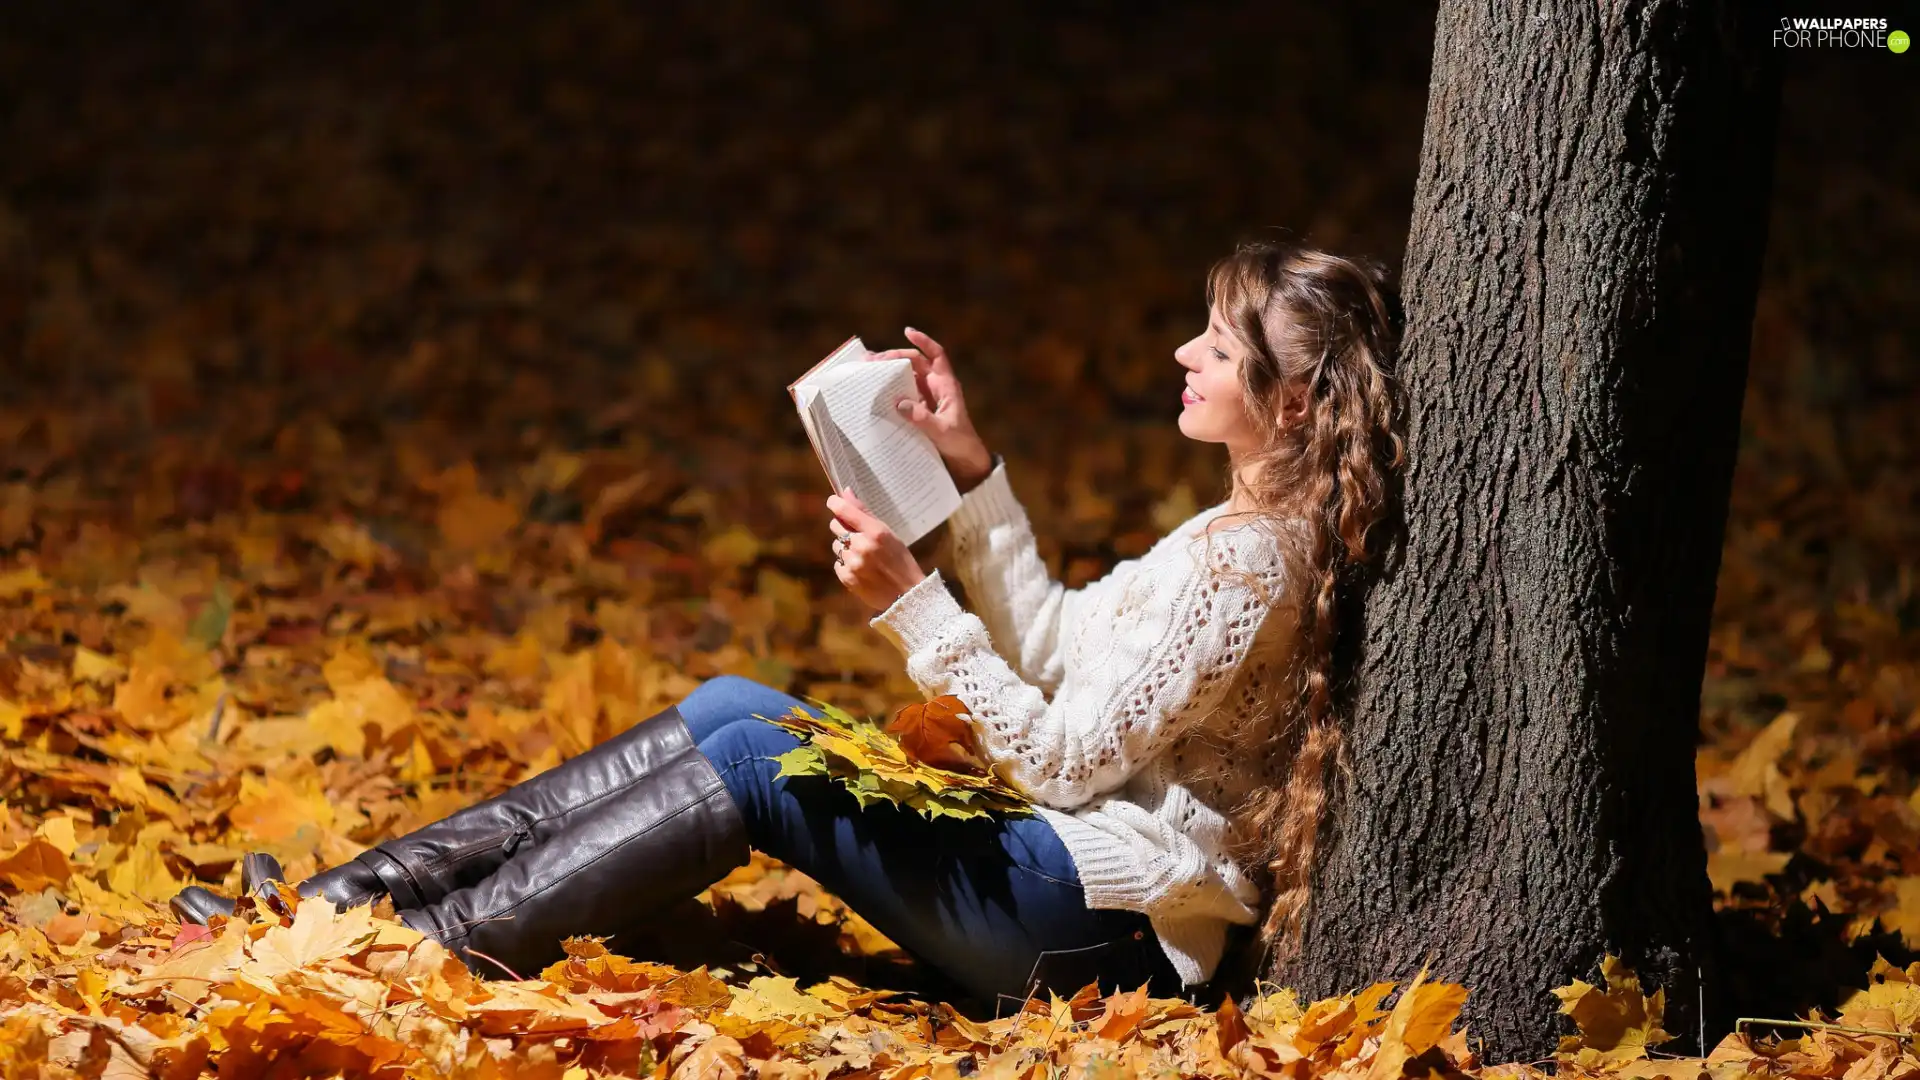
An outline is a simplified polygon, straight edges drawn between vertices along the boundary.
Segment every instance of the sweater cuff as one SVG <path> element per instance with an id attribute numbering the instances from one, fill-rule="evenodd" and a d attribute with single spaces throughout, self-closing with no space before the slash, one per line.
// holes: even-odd
<path id="1" fill-rule="evenodd" d="M 1004 457 L 995 452 L 993 470 L 978 484 L 962 496 L 960 506 L 949 518 L 949 529 L 955 532 L 982 532 L 996 525 L 1011 522 L 1024 515 L 1024 510 L 1012 491 L 1006 472 Z"/>
<path id="2" fill-rule="evenodd" d="M 1222 920 L 1199 918 L 1159 918 L 1150 914 L 1149 918 L 1162 949 L 1184 984 L 1191 985 L 1206 982 L 1216 971 L 1226 943 L 1226 923 Z"/>
<path id="3" fill-rule="evenodd" d="M 904 656 L 910 657 L 923 647 L 935 641 L 953 620 L 967 614 L 945 586 L 939 570 L 935 569 L 901 595 L 892 605 L 871 620 L 869 625 L 891 640 Z"/>
<path id="4" fill-rule="evenodd" d="M 1152 889 L 1139 856 L 1125 843 L 1107 831 L 1091 826 L 1075 815 L 1040 806 L 1036 811 L 1051 824 L 1071 855 L 1089 906 L 1145 911 L 1150 906 Z"/>

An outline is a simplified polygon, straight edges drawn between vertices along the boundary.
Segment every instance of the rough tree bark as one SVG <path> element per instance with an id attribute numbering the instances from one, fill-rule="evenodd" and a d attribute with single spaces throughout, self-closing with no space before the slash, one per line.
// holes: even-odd
<path id="1" fill-rule="evenodd" d="M 1412 406 L 1404 540 L 1366 598 L 1348 706 L 1351 776 L 1330 821 L 1302 954 L 1270 975 L 1317 995 L 1420 969 L 1470 986 L 1467 1021 L 1495 1062 L 1549 1055 L 1565 1026 L 1549 988 L 1597 975 L 1604 954 L 1616 953 L 1668 996 L 1668 1029 L 1692 1039 L 1704 1018 L 1717 1038 L 1710 898 L 1693 778 L 1700 686 L 1735 452 L 1770 189 L 1779 71 L 1767 34 L 1778 15 L 1746 0 L 1543 0 L 1523 5 L 1446 0 L 1440 5 L 1424 143 L 1403 284 L 1409 323 L 1403 360 Z"/>

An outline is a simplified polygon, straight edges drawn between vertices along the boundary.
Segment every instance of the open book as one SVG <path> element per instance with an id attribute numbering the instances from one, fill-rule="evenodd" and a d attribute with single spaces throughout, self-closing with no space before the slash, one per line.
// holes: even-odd
<path id="1" fill-rule="evenodd" d="M 895 403 L 902 398 L 917 399 L 919 393 L 910 359 L 869 360 L 870 351 L 854 336 L 788 387 L 813 447 L 836 491 L 847 487 L 906 544 L 913 544 L 947 519 L 961 504 L 961 496 L 932 441 L 897 410 Z"/>

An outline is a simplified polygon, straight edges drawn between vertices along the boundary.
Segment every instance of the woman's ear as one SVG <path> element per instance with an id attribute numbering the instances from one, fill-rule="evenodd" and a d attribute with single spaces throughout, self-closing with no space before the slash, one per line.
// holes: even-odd
<path id="1" fill-rule="evenodd" d="M 1305 421 L 1310 410 L 1311 402 L 1311 382 L 1307 380 L 1298 380 L 1288 386 L 1279 412 L 1283 425 L 1289 427 Z"/>

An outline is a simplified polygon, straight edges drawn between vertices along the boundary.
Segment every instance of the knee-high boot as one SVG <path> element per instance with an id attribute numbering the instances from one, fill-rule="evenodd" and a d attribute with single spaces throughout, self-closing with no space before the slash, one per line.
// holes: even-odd
<path id="1" fill-rule="evenodd" d="M 370 902 L 390 894 L 399 910 L 431 904 L 453 891 L 485 879 L 523 847 L 560 830 L 628 784 L 694 747 L 692 737 L 676 706 L 671 706 L 621 733 L 497 795 L 402 836 L 377 844 L 348 862 L 315 875 L 297 886 L 301 896 L 325 895 L 342 908 Z M 200 886 L 190 886 L 173 899 L 171 907 L 182 921 L 203 923 L 213 914 L 231 914 L 234 902 Z M 244 889 L 252 893 L 264 880 L 281 878 L 277 862 L 262 854 L 247 857 Z"/>
<path id="2" fill-rule="evenodd" d="M 749 850 L 743 817 L 712 763 L 689 741 L 678 755 L 660 763 L 586 812 L 571 815 L 566 828 L 541 838 L 479 883 L 449 893 L 438 901 L 397 913 L 404 923 L 439 940 L 478 973 L 497 976 L 510 971 L 526 978 L 562 955 L 561 943 L 568 936 L 593 935 L 621 939 L 644 930 L 659 911 L 690 897 L 748 860 Z"/>

